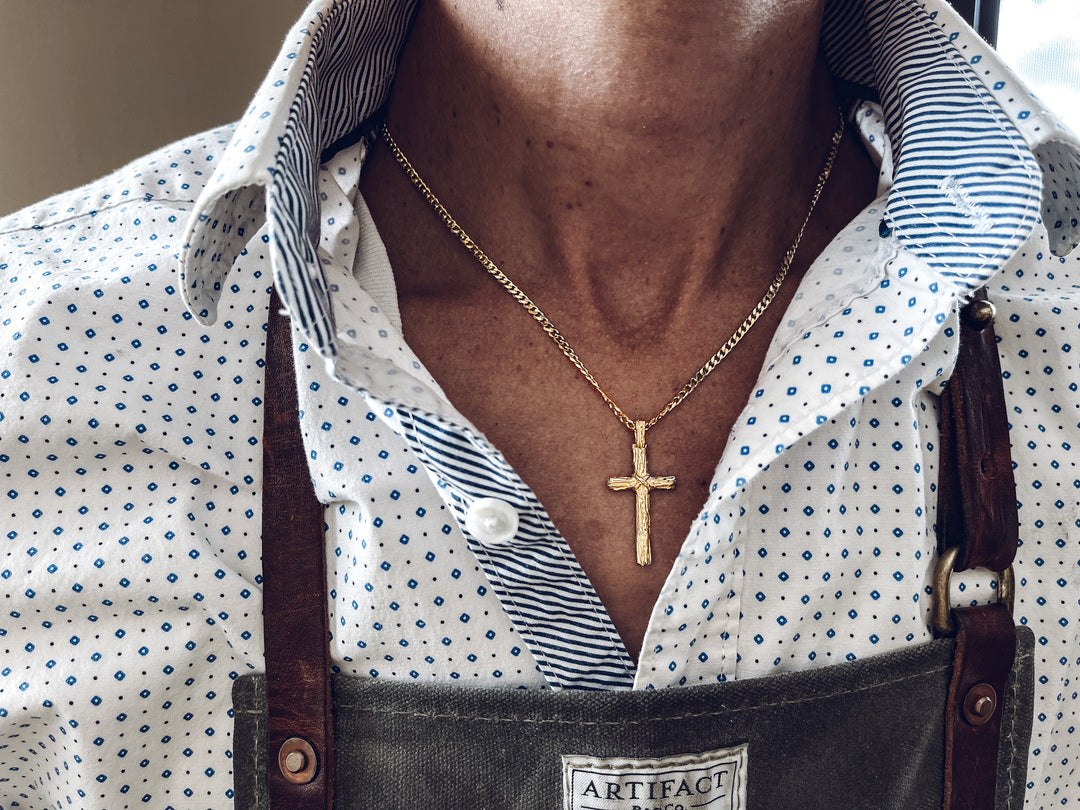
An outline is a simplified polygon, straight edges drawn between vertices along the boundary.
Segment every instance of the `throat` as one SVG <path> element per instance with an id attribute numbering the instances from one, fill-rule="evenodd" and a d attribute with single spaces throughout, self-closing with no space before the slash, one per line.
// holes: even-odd
<path id="1" fill-rule="evenodd" d="M 722 3 L 669 3 L 658 0 L 540 4 L 434 0 L 421 5 L 403 53 L 386 115 L 396 138 L 465 230 L 532 295 L 541 275 L 554 275 L 613 314 L 636 306 L 651 321 L 712 282 L 722 259 L 744 266 L 764 237 L 790 233 L 803 205 L 778 205 L 791 189 L 810 189 L 836 121 L 836 101 L 815 39 L 823 0 L 733 0 Z"/>

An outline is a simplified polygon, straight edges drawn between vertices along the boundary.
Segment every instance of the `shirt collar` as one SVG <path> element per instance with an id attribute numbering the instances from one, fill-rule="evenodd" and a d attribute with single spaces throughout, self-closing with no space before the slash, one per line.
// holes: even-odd
<path id="1" fill-rule="evenodd" d="M 828 5 L 822 42 L 834 72 L 846 80 L 874 88 L 883 109 L 895 162 L 894 180 L 883 220 L 884 229 L 895 231 L 901 245 L 923 258 L 965 291 L 979 287 L 992 276 L 1028 237 L 1040 213 L 1048 226 L 1056 252 L 1067 253 L 1078 241 L 1077 227 L 1066 204 L 1075 190 L 1080 147 L 1074 135 L 1050 114 L 944 0 L 930 0 L 923 5 L 912 0 L 839 0 Z M 1070 188 L 1054 189 L 1055 172 Z"/>
<path id="2" fill-rule="evenodd" d="M 365 123 L 386 101 L 398 55 L 418 0 L 315 0 L 287 36 L 280 53 L 241 120 L 208 185 L 203 190 L 188 221 L 181 258 L 181 279 L 185 303 L 195 317 L 205 323 L 213 323 L 224 278 L 250 238 L 265 224 L 273 277 L 285 307 L 323 355 L 335 354 L 334 332 L 327 287 L 317 256 L 320 234 L 320 209 L 317 183 L 322 155 L 344 139 L 365 129 Z"/>
<path id="3" fill-rule="evenodd" d="M 965 291 L 979 287 L 1003 265 L 1030 233 L 1041 212 L 1056 252 L 1066 253 L 1080 240 L 1080 229 L 1068 206 L 1078 191 L 1080 144 L 1026 89 L 943 0 L 829 0 L 821 42 L 835 76 L 882 102 L 896 170 L 880 226 Z M 189 218 L 181 261 L 182 289 L 188 307 L 199 321 L 212 322 L 223 281 L 237 255 L 265 221 L 274 280 L 295 323 L 324 358 L 337 353 L 329 290 L 316 253 L 320 238 L 318 170 L 323 153 L 364 127 L 387 99 L 396 59 L 418 0 L 316 0 L 292 30 Z"/>

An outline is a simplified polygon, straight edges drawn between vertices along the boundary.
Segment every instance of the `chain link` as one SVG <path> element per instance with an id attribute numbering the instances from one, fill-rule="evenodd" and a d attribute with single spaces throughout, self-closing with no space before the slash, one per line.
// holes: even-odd
<path id="1" fill-rule="evenodd" d="M 610 409 L 629 430 L 634 431 L 636 423 L 608 395 L 565 338 L 543 312 L 484 252 L 454 219 L 411 164 L 390 133 L 385 122 L 381 129 L 381 135 L 396 160 L 414 186 L 450 231 L 472 254 L 482 267 L 532 316 L 565 356 L 599 394 Z M 830 150 L 819 176 L 806 214 L 794 239 L 768 289 L 748 316 L 727 340 L 645 426 L 647 431 L 688 397 L 736 346 L 770 305 L 778 293 L 793 262 L 807 226 L 830 175 L 845 129 L 844 117 L 841 110 L 840 122 L 832 137 Z"/>

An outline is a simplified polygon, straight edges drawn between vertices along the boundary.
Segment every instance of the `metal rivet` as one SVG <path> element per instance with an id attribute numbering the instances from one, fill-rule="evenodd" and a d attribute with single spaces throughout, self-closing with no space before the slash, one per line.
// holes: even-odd
<path id="1" fill-rule="evenodd" d="M 963 713 L 966 721 L 975 726 L 980 726 L 990 721 L 996 711 L 998 700 L 996 692 L 992 686 L 986 683 L 980 683 L 972 687 L 968 692 L 964 700 Z"/>
<path id="2" fill-rule="evenodd" d="M 969 328 L 980 331 L 990 324 L 994 319 L 996 312 L 994 305 L 986 300 L 976 300 L 963 307 L 961 311 L 961 316 L 964 322 Z"/>
<path id="3" fill-rule="evenodd" d="M 318 769 L 318 761 L 316 753 L 311 743 L 301 737 L 294 737 L 286 740 L 280 747 L 277 758 L 279 769 L 284 778 L 294 784 L 309 784 L 314 778 Z"/>
<path id="4" fill-rule="evenodd" d="M 306 764 L 307 759 L 302 752 L 294 751 L 285 756 L 285 768 L 291 773 L 297 773 L 303 770 Z"/>

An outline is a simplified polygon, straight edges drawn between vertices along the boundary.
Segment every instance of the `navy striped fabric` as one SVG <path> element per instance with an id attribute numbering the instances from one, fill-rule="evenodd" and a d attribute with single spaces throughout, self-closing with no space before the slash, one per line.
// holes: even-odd
<path id="1" fill-rule="evenodd" d="M 221 283 L 249 238 L 268 218 L 271 259 L 275 284 L 295 323 L 324 357 L 336 354 L 333 323 L 326 282 L 317 257 L 319 238 L 319 203 L 315 184 L 324 149 L 359 129 L 386 101 L 398 55 L 418 0 L 345 0 L 336 3 L 314 2 L 307 12 L 308 22 L 292 32 L 274 70 L 267 77 L 249 113 L 239 123 L 221 163 L 223 168 L 205 188 L 188 226 L 181 262 L 184 295 L 190 310 L 205 323 L 213 323 Z M 256 112 L 260 106 L 278 109 L 276 116 L 268 110 Z"/>
<path id="2" fill-rule="evenodd" d="M 894 181 L 884 219 L 907 248 L 926 259 L 966 290 L 980 287 L 1030 234 L 1039 214 L 1042 185 L 1040 170 L 1023 138 L 980 81 L 975 71 L 979 54 L 968 63 L 923 7 L 911 0 L 839 0 L 830 5 L 822 37 L 832 68 L 847 80 L 873 86 L 883 108 L 895 158 Z"/>
<path id="3" fill-rule="evenodd" d="M 398 52 L 416 1 L 373 3 L 351 2 L 333 6 L 314 36 L 300 88 L 294 100 L 277 155 L 273 182 L 268 191 L 273 275 L 286 307 L 321 353 L 334 354 L 334 330 L 326 283 L 315 251 L 319 241 L 319 206 L 316 194 L 316 182 L 323 149 L 359 128 L 385 101 Z"/>
<path id="4" fill-rule="evenodd" d="M 534 494 L 491 445 L 474 433 L 449 429 L 440 422 L 400 408 L 397 414 L 406 439 L 441 485 L 451 490 L 449 502 L 472 550 L 513 623 L 526 642 L 551 688 L 596 689 L 631 689 L 635 677 L 634 665 L 590 582 Z M 511 504 L 521 519 L 514 542 L 508 544 L 484 545 L 465 528 L 465 514 L 477 498 L 496 497 Z"/>
<path id="5" fill-rule="evenodd" d="M 863 88 L 864 97 L 880 99 L 895 161 L 894 183 L 881 226 L 956 283 L 961 293 L 978 286 L 995 273 L 1031 231 L 1042 210 L 1058 249 L 1068 250 L 1080 235 L 1074 213 L 1045 185 L 1028 147 L 1042 148 L 1049 162 L 1070 168 L 1078 164 L 1076 145 L 1035 142 L 1037 136 L 1055 136 L 1051 126 L 1020 131 L 977 76 L 981 51 L 976 37 L 941 0 L 929 0 L 930 11 L 912 0 L 830 0 L 823 29 L 823 47 L 836 77 Z M 323 0 L 310 7 L 307 24 L 295 30 L 203 194 L 190 221 L 182 261 L 184 295 L 191 311 L 203 322 L 212 322 L 223 279 L 250 236 L 268 219 L 268 240 L 275 283 L 298 331 L 333 368 L 338 349 L 328 286 L 318 256 L 320 209 L 316 179 L 325 150 L 361 129 L 386 100 L 396 61 L 416 0 Z M 403 433 L 444 489 L 472 550 L 552 688 L 630 688 L 635 669 L 588 580 L 533 494 L 489 443 L 465 425 L 391 403 Z M 506 499 L 523 515 L 516 543 L 502 548 L 481 544 L 464 528 L 464 516 L 473 500 L 491 495 Z M 963 52 L 951 43 L 964 30 Z"/>

